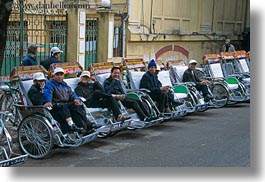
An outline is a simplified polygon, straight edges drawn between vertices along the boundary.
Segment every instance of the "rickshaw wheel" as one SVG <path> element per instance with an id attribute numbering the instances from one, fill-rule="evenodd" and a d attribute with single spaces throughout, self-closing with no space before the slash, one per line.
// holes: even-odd
<path id="1" fill-rule="evenodd" d="M 37 159 L 39 159 L 47 157 L 50 152 L 53 148 L 54 143 L 53 134 L 52 128 L 47 124 L 49 123 L 48 119 L 42 116 L 36 115 L 32 115 L 23 119 L 19 126 L 18 131 L 18 135 L 19 145 L 22 151 L 27 154 L 32 158 Z"/>

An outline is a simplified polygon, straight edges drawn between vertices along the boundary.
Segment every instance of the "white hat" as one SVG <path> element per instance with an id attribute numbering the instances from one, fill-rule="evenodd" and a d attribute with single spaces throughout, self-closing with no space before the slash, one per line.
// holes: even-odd
<path id="1" fill-rule="evenodd" d="M 46 80 L 46 79 L 43 73 L 41 72 L 36 72 L 38 73 L 34 73 L 33 78 L 33 80 Z"/>
<path id="2" fill-rule="evenodd" d="M 53 74 L 59 73 L 61 73 L 59 72 L 64 73 L 64 69 L 59 67 L 57 68 L 55 68 Z"/>
<path id="3" fill-rule="evenodd" d="M 64 51 L 62 51 L 57 47 L 52 47 L 50 51 L 51 56 L 54 56 L 55 53 L 62 53 Z"/>
<path id="4" fill-rule="evenodd" d="M 189 65 L 190 64 L 196 63 L 197 65 L 197 61 L 193 59 L 189 61 Z"/>
<path id="5" fill-rule="evenodd" d="M 81 77 L 86 76 L 90 77 L 91 76 L 89 71 L 83 71 L 81 75 L 79 76 Z"/>

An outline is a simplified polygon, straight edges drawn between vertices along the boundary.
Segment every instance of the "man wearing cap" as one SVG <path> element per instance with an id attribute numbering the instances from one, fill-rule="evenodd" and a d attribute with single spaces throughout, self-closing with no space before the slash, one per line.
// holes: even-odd
<path id="1" fill-rule="evenodd" d="M 174 110 L 174 107 L 183 104 L 180 102 L 175 101 L 174 94 L 173 90 L 171 90 L 169 89 L 167 93 L 168 99 L 168 104 L 170 109 L 173 110 Z M 161 70 L 161 67 L 158 65 L 157 65 L 155 74 L 158 75 Z"/>
<path id="2" fill-rule="evenodd" d="M 36 60 L 37 52 L 38 52 L 37 48 L 41 46 L 35 44 L 31 44 L 28 48 L 28 52 L 26 56 L 24 57 L 22 61 L 21 66 L 29 66 L 38 65 L 37 58 Z"/>
<path id="3" fill-rule="evenodd" d="M 130 118 L 126 116 L 121 114 L 117 100 L 113 98 L 117 96 L 113 94 L 109 94 L 105 93 L 103 88 L 93 75 L 91 76 L 89 71 L 83 71 L 81 75 L 80 74 L 81 80 L 78 84 L 78 85 L 75 89 L 75 93 L 76 91 L 77 95 L 86 99 L 85 103 L 87 107 L 92 108 L 99 108 L 97 107 L 107 108 L 111 110 L 116 120 L 125 120 Z"/>
<path id="4" fill-rule="evenodd" d="M 43 73 L 41 72 L 36 72 L 38 73 L 34 73 L 33 78 L 33 85 L 31 87 L 28 92 L 28 96 L 30 100 L 33 105 L 43 105 L 44 103 L 44 99 L 43 90 L 45 83 L 46 79 Z"/>
<path id="5" fill-rule="evenodd" d="M 44 91 L 44 96 L 45 102 L 44 106 L 52 108 L 51 113 L 56 120 L 60 122 L 63 133 L 66 133 L 70 131 L 74 131 L 82 133 L 92 131 L 92 124 L 86 117 L 85 109 L 80 104 L 80 100 L 78 96 L 72 91 L 71 87 L 67 85 L 67 83 L 63 81 L 64 77 L 64 70 L 61 68 L 55 68 L 53 74 L 54 74 L 54 78 L 50 80 L 45 84 Z"/>
<path id="6" fill-rule="evenodd" d="M 62 61 L 60 59 L 61 53 L 63 53 L 63 51 L 62 51 L 57 47 L 52 47 L 50 51 L 50 56 L 49 58 L 45 60 L 40 63 L 46 70 L 49 70 L 50 69 L 50 65 L 54 63 L 62 63 Z"/>
<path id="7" fill-rule="evenodd" d="M 148 70 L 143 76 L 140 82 L 140 88 L 144 88 L 149 90 L 151 92 L 148 92 L 148 93 L 153 100 L 158 102 L 158 108 L 160 112 L 164 113 L 170 113 L 171 111 L 169 107 L 168 99 L 168 95 L 167 94 L 169 90 L 169 87 L 167 86 L 162 86 L 162 83 L 158 80 L 158 76 L 156 74 L 156 70 L 157 66 L 154 60 L 151 60 L 149 64 L 148 65 Z"/>
<path id="8" fill-rule="evenodd" d="M 202 91 L 205 102 L 208 102 L 212 97 L 209 92 L 208 89 L 207 83 L 208 85 L 208 83 L 204 76 L 203 72 L 197 69 L 196 70 L 197 61 L 193 59 L 189 61 L 189 65 L 187 70 L 184 72 L 183 77 L 183 82 L 191 82 L 195 83 L 195 86 L 198 91 Z"/>
<path id="9" fill-rule="evenodd" d="M 225 42 L 225 43 L 222 47 L 222 48 L 221 52 L 234 52 L 235 50 L 235 49 L 234 45 L 229 42 L 231 42 L 230 39 L 226 39 Z"/>

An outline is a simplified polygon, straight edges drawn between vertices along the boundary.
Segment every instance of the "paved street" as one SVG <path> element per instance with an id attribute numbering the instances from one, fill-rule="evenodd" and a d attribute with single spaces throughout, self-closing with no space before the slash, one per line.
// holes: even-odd
<path id="1" fill-rule="evenodd" d="M 144 129 L 133 131 L 123 131 L 112 137 L 105 139 L 97 139 L 91 143 L 82 146 L 78 148 L 60 149 L 55 149 L 47 159 L 41 160 L 36 160 L 28 159 L 25 164 L 19 167 L 33 166 L 48 167 L 46 166 L 59 167 L 73 166 L 80 167 L 250 167 L 250 104 L 239 104 L 219 109 L 211 109 L 205 112 L 199 113 L 195 113 L 175 121 L 170 121 L 159 125 Z"/>

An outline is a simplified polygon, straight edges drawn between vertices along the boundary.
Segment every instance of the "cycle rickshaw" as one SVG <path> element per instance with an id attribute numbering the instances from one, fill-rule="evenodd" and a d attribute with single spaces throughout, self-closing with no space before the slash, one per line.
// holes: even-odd
<path id="1" fill-rule="evenodd" d="M 235 77 L 230 77 L 232 76 L 225 77 L 222 66 L 222 60 L 220 55 L 218 54 L 205 54 L 203 57 L 203 64 L 201 64 L 202 67 L 204 71 L 208 77 L 207 77 L 211 83 L 210 89 L 212 92 L 216 100 L 222 100 L 224 101 L 220 103 L 220 105 L 233 104 L 240 102 L 242 102 L 248 100 L 248 96 L 247 91 L 243 83 L 242 83 Z"/>
<path id="2" fill-rule="evenodd" d="M 202 112 L 206 111 L 208 108 L 208 103 L 205 102 L 201 93 L 195 88 L 194 83 L 187 82 L 183 82 L 183 75 L 184 73 L 188 68 L 183 60 L 171 60 L 166 63 L 166 66 L 168 70 L 168 78 L 171 82 L 173 86 L 174 90 L 174 94 L 179 98 L 179 100 L 186 103 L 189 109 L 188 110 L 189 113 L 196 112 L 194 111 Z"/>
<path id="3" fill-rule="evenodd" d="M 245 86 L 246 90 L 246 94 L 248 98 L 247 100 L 250 100 L 250 74 L 249 61 L 247 57 L 247 53 L 243 50 L 242 51 L 228 52 L 222 52 L 220 53 L 222 58 L 222 66 L 225 77 L 234 77 L 236 78 Z"/>
<path id="4" fill-rule="evenodd" d="M 92 123 L 93 123 L 96 128 L 100 128 L 98 135 L 98 137 L 103 138 L 107 137 L 108 136 L 112 136 L 117 133 L 117 132 L 122 130 L 125 129 L 131 125 L 131 121 L 132 120 L 128 119 L 122 122 L 120 121 L 116 121 L 112 113 L 106 108 L 89 108 L 84 105 L 86 104 L 83 104 L 85 108 L 87 115 L 87 116 Z M 79 64 L 80 63 L 75 63 L 75 65 L 74 65 L 70 63 L 58 63 L 56 64 L 52 64 L 50 68 L 51 72 L 57 67 L 62 67 L 66 72 L 73 73 L 71 77 L 66 78 L 64 81 L 71 87 L 73 91 L 78 86 L 76 85 L 80 82 L 80 78 L 78 77 L 81 73 L 83 69 L 82 68 Z M 86 100 L 83 98 L 80 99 L 84 102 Z M 75 66 L 78 71 L 74 70 Z"/>
<path id="5" fill-rule="evenodd" d="M 149 121 L 141 121 L 136 112 L 132 109 L 125 108 L 121 102 L 119 100 L 119 104 L 122 112 L 125 113 L 129 114 L 131 117 L 131 122 L 130 126 L 126 127 L 129 129 L 137 129 L 151 126 L 155 124 L 160 123 L 163 119 L 162 117 L 158 117 L 158 113 L 157 113 L 153 110 L 152 109 L 153 103 L 150 97 L 148 96 L 144 93 L 138 90 L 134 90 L 128 89 L 127 85 L 126 84 L 126 75 L 123 74 L 123 71 L 120 80 L 124 92 L 128 98 L 130 98 L 140 100 L 145 107 L 148 111 L 150 115 L 152 115 L 153 119 Z M 117 66 L 121 67 L 120 63 L 115 65 L 113 62 L 108 62 L 106 63 L 95 63 L 90 65 L 90 70 L 96 77 L 99 82 L 100 82 L 102 86 L 104 82 L 110 75 L 111 69 L 114 65 Z M 124 70 L 124 66 L 120 69 Z"/>
<path id="6" fill-rule="evenodd" d="M 21 95 L 21 99 L 18 103 L 14 103 L 16 110 L 17 115 L 14 117 L 18 117 L 18 130 L 17 128 L 18 135 L 18 139 L 19 145 L 23 152 L 27 154 L 30 158 L 39 159 L 47 157 L 55 146 L 64 148 L 73 147 L 77 147 L 81 145 L 92 141 L 97 138 L 99 132 L 97 131 L 88 135 L 82 135 L 76 132 L 70 133 L 63 133 L 60 127 L 60 123 L 53 118 L 48 109 L 43 106 L 33 106 L 31 102 L 27 96 L 27 93 L 33 82 L 32 78 L 34 73 L 39 72 L 47 73 L 45 69 L 41 66 L 29 66 L 25 67 L 22 66 L 14 68 L 10 77 L 10 78 L 16 81 Z"/>

